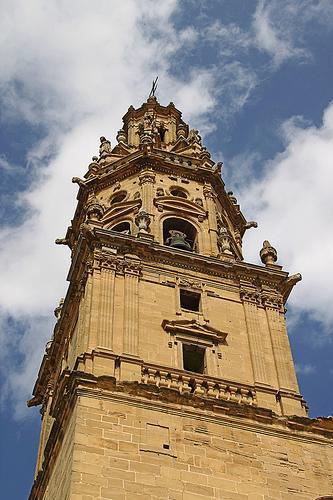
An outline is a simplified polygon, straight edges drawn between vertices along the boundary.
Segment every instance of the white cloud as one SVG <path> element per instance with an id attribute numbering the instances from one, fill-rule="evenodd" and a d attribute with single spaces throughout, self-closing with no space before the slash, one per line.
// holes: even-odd
<path id="1" fill-rule="evenodd" d="M 92 155 L 98 151 L 98 136 L 104 135 L 113 139 L 122 122 L 121 118 L 130 104 L 140 105 L 148 94 L 153 76 L 159 75 L 160 86 L 158 94 L 161 102 L 166 103 L 171 98 L 195 128 L 206 127 L 206 114 L 214 104 L 213 90 L 214 82 L 208 70 L 184 75 L 183 81 L 169 75 L 171 60 L 178 51 L 196 41 L 194 29 L 176 30 L 170 18 L 179 6 L 175 0 L 167 0 L 163 2 L 126 0 L 118 3 L 102 1 L 95 5 L 88 1 L 50 2 L 35 0 L 32 4 L 18 0 L 5 3 L 0 23 L 2 69 L 0 79 L 0 96 L 3 106 L 3 121 L 12 120 L 18 123 L 23 120 L 44 130 L 46 136 L 27 153 L 27 161 L 34 180 L 27 190 L 19 194 L 15 202 L 24 214 L 24 222 L 19 226 L 3 226 L 0 230 L 0 270 L 2 278 L 0 297 L 0 316 L 1 372 L 8 377 L 4 393 L 13 397 L 16 415 L 20 417 L 24 411 L 24 399 L 30 395 L 43 347 L 52 334 L 52 311 L 66 290 L 66 276 L 69 264 L 69 250 L 54 245 L 55 238 L 63 236 L 74 212 L 77 188 L 70 183 L 73 175 L 83 175 Z M 8 169 L 5 157 L 1 157 L 3 168 Z"/>
<path id="2" fill-rule="evenodd" d="M 322 334 L 327 333 L 333 328 L 333 285 L 332 281 L 333 271 L 332 249 L 333 245 L 333 227 L 332 223 L 333 203 L 332 189 L 333 181 L 332 159 L 333 155 L 333 102 L 327 108 L 323 116 L 323 122 L 321 127 L 307 125 L 298 120 L 290 120 L 283 125 L 282 130 L 286 143 L 285 151 L 274 158 L 265 165 L 265 173 L 260 183 L 256 180 L 249 184 L 243 185 L 239 197 L 246 215 L 258 220 L 259 228 L 247 233 L 244 249 L 246 260 L 258 261 L 258 254 L 264 239 L 268 239 L 278 251 L 279 260 L 290 273 L 301 272 L 304 280 L 297 285 L 291 295 L 290 302 L 296 312 L 308 313 L 312 319 L 319 321 L 323 328 Z"/>

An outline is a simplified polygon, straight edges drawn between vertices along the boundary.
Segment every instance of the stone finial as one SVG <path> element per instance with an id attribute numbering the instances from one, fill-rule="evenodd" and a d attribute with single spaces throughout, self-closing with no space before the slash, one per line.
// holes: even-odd
<path id="1" fill-rule="evenodd" d="M 263 243 L 263 247 L 260 251 L 260 257 L 263 264 L 268 265 L 274 265 L 277 260 L 277 252 L 275 248 L 271 246 L 270 242 L 266 239 Z"/>
<path id="2" fill-rule="evenodd" d="M 100 137 L 100 141 L 99 152 L 100 156 L 111 153 L 112 149 L 111 146 L 111 142 L 108 140 L 103 136 Z"/>
<path id="3" fill-rule="evenodd" d="M 88 165 L 88 169 L 89 177 L 92 175 L 95 175 L 99 170 L 100 166 L 98 162 L 98 157 L 94 156 L 92 158 L 92 162 Z M 86 175 L 85 177 L 87 177 Z"/>
<path id="4" fill-rule="evenodd" d="M 95 199 L 88 205 L 87 210 L 87 217 L 92 220 L 100 220 L 102 217 L 104 213 L 104 209 L 97 199 Z"/>
<path id="5" fill-rule="evenodd" d="M 227 193 L 232 204 L 237 205 L 237 199 L 234 195 L 232 191 L 230 191 Z"/>
<path id="6" fill-rule="evenodd" d="M 127 141 L 127 137 L 125 131 L 122 129 L 120 129 L 117 134 L 116 138 L 118 143 L 122 142 L 126 143 Z"/>
<path id="7" fill-rule="evenodd" d="M 218 245 L 221 253 L 229 255 L 233 255 L 232 251 L 231 250 L 231 239 L 227 229 L 223 226 L 222 225 L 219 229 L 218 238 Z"/>
<path id="8" fill-rule="evenodd" d="M 137 215 L 135 218 L 135 223 L 138 227 L 139 231 L 139 235 L 141 233 L 148 233 L 148 229 L 151 222 L 151 218 L 149 214 L 145 211 L 141 210 Z"/>
<path id="9" fill-rule="evenodd" d="M 61 312 L 64 302 L 64 298 L 61 298 L 59 301 L 59 303 L 57 307 L 55 308 L 54 313 L 55 317 L 58 319 L 60 318 Z"/>

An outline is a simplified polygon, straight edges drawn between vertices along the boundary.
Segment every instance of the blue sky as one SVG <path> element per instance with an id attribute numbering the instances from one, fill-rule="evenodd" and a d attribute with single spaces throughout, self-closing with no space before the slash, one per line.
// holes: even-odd
<path id="1" fill-rule="evenodd" d="M 258 221 L 258 229 L 249 231 L 244 242 L 246 260 L 258 263 L 262 241 L 267 238 L 277 248 L 280 262 L 291 274 L 301 272 L 304 280 L 296 286 L 288 304 L 288 319 L 290 338 L 302 393 L 309 404 L 311 416 L 332 414 L 333 294 L 332 232 L 333 84 L 332 46 L 333 8 L 332 0 L 218 0 L 166 0 L 162 2 L 126 0 L 121 2 L 56 1 L 34 0 L 30 2 L 3 0 L 0 19 L 1 53 L 0 97 L 1 101 L 0 174 L 0 253 L 1 280 L 0 299 L 1 453 L 0 472 L 3 496 L 6 500 L 26 498 L 32 482 L 39 430 L 39 410 L 26 408 L 25 402 L 30 396 L 43 351 L 54 326 L 53 310 L 65 292 L 69 255 L 67 249 L 53 246 L 54 239 L 64 235 L 75 209 L 76 187 L 71 184 L 72 175 L 82 176 L 92 156 L 98 151 L 98 137 L 105 134 L 113 143 L 123 115 L 131 103 L 137 107 L 147 98 L 153 77 L 159 75 L 158 99 L 163 105 L 172 100 L 192 127 L 199 128 L 214 159 L 224 161 L 223 175 L 227 188 L 234 191 L 246 217 Z"/>

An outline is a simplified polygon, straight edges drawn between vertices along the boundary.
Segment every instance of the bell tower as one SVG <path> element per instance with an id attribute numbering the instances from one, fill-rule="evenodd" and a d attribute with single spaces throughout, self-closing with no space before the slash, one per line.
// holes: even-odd
<path id="1" fill-rule="evenodd" d="M 72 178 L 78 185 L 77 208 L 65 238 L 55 241 L 71 248 L 68 292 L 55 311 L 56 321 L 52 340 L 48 343 L 29 405 L 41 405 L 42 425 L 35 481 L 29 499 L 67 500 L 120 499 L 164 499 L 185 500 L 207 498 L 250 500 L 289 499 L 314 499 L 332 491 L 332 419 L 308 419 L 306 404 L 299 391 L 285 323 L 285 303 L 293 287 L 302 277 L 298 274 L 291 276 L 277 263 L 277 253 L 267 240 L 262 244 L 260 266 L 243 262 L 242 239 L 246 230 L 257 226 L 256 222 L 246 220 L 233 193 L 225 190 L 221 175 L 222 163 L 214 163 L 197 130 L 190 129 L 173 103 L 163 107 L 153 95 L 138 109 L 128 108 L 114 146 L 104 137 L 100 138 L 99 157 L 93 157 L 84 178 Z"/>

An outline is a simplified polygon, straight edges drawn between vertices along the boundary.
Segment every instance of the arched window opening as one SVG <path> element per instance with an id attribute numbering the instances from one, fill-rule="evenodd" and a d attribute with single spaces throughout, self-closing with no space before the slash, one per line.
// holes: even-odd
<path id="1" fill-rule="evenodd" d="M 164 221 L 163 228 L 163 238 L 164 244 L 169 246 L 175 248 L 188 251 L 198 252 L 197 243 L 197 232 L 194 226 L 190 223 L 182 219 L 176 218 L 169 218 Z"/>
<path id="2" fill-rule="evenodd" d="M 131 234 L 130 222 L 122 222 L 115 225 L 115 226 L 110 229 L 113 231 L 115 231 L 124 234 Z"/>
<path id="3" fill-rule="evenodd" d="M 187 198 L 187 195 L 185 191 L 177 187 L 173 188 L 171 188 L 170 193 L 171 195 L 176 197 Z"/>
<path id="4" fill-rule="evenodd" d="M 117 203 L 119 203 L 125 200 L 127 193 L 125 192 L 121 192 L 112 197 L 114 198 L 112 198 L 110 201 L 110 204 L 111 206 Z"/>

